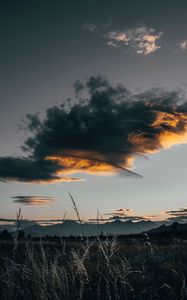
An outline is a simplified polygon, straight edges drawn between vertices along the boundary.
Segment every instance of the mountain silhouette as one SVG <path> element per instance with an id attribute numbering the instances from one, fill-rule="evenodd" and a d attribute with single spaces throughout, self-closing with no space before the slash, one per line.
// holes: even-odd
<path id="1" fill-rule="evenodd" d="M 132 233 L 137 234 L 154 228 L 158 226 L 158 223 L 150 221 L 143 221 L 137 222 L 127 221 L 125 222 L 118 220 L 101 224 L 91 223 L 85 223 L 79 224 L 78 222 L 71 220 L 65 220 L 63 223 L 54 225 L 44 226 L 37 224 L 30 226 L 24 229 L 24 232 L 33 236 L 46 236 L 44 235 L 54 236 L 54 235 L 67 237 L 70 236 L 81 236 L 79 235 L 88 236 L 93 236 L 101 234 L 108 234 L 117 235 L 130 234 Z"/>
<path id="2" fill-rule="evenodd" d="M 150 229 L 148 233 L 153 234 L 168 233 L 172 233 L 183 232 L 187 231 L 187 223 L 181 223 L 175 222 L 169 225 L 163 224 L 160 226 L 156 228 Z"/>

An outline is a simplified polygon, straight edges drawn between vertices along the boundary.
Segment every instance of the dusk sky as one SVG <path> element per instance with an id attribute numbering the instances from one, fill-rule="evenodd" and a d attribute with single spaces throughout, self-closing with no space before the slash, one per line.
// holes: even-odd
<path id="1" fill-rule="evenodd" d="M 97 1 L 57 1 L 33 1 L 11 1 L 7 0 L 0 3 L 0 104 L 0 218 L 14 218 L 20 206 L 25 219 L 61 219 L 66 211 L 68 218 L 74 218 L 75 214 L 68 192 L 72 194 L 83 218 L 87 219 L 96 217 L 98 208 L 101 214 L 140 216 L 152 219 L 187 216 L 186 212 L 187 190 L 187 19 L 187 0 Z"/>

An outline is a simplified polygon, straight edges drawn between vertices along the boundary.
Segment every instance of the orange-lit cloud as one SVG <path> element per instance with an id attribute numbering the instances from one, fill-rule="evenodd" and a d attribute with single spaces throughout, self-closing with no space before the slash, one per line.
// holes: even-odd
<path id="1" fill-rule="evenodd" d="M 35 184 L 47 185 L 50 184 L 64 183 L 73 182 L 77 182 L 86 181 L 84 180 L 86 179 L 82 178 L 66 177 L 64 171 L 61 171 L 57 170 L 59 171 L 54 171 L 54 178 L 48 179 L 36 179 L 30 180 L 26 183 Z M 15 181 L 19 182 L 21 180 L 13 179 L 8 181 Z M 57 164 L 58 164 L 58 162 L 54 162 Z"/>
<path id="2" fill-rule="evenodd" d="M 143 154 L 147 154 L 156 153 L 163 149 L 168 149 L 173 146 L 179 144 L 187 144 L 187 113 L 179 113 L 174 111 L 171 113 L 159 111 L 155 111 L 155 119 L 150 126 L 155 130 L 156 134 L 152 137 L 143 132 L 139 134 L 135 133 L 130 134 L 128 138 L 134 147 L 136 151 Z"/>
<path id="3" fill-rule="evenodd" d="M 141 134 L 135 133 L 129 134 L 128 139 L 131 144 L 132 149 L 133 149 L 132 153 L 126 153 L 123 155 L 121 155 L 121 160 L 120 167 L 126 169 L 132 169 L 135 158 L 135 154 L 153 154 L 158 152 L 164 149 L 168 149 L 173 146 L 179 144 L 183 144 L 187 143 L 187 113 L 179 113 L 175 112 L 171 113 L 161 112 L 163 111 L 155 112 L 155 119 L 152 123 L 151 126 L 154 130 L 159 132 L 153 138 L 147 135 L 147 133 L 142 132 Z M 105 161 L 104 155 L 93 152 L 84 151 L 76 150 L 65 150 L 63 154 L 47 156 L 46 159 L 54 162 L 63 168 L 57 172 L 58 175 L 62 174 L 66 175 L 78 173 L 86 173 L 96 175 L 111 175 L 119 172 L 119 165 L 115 165 L 109 162 Z M 69 153 L 67 157 L 65 153 Z"/>
<path id="4" fill-rule="evenodd" d="M 109 160 L 108 162 L 104 155 L 93 151 L 75 150 L 69 150 L 65 149 L 62 154 L 51 155 L 44 158 L 49 161 L 53 162 L 62 168 L 55 173 L 59 176 L 64 175 L 66 176 L 71 174 L 80 173 L 85 173 L 95 175 L 102 175 L 109 176 L 114 174 L 120 171 L 124 171 L 126 173 L 132 174 L 136 175 L 128 169 L 132 167 L 133 158 L 127 155 L 123 155 L 123 162 L 119 165 L 113 163 Z M 69 178 L 68 176 L 64 178 Z"/>
<path id="5" fill-rule="evenodd" d="M 46 160 L 52 161 L 62 167 L 62 169 L 57 172 L 58 175 L 63 174 L 70 174 L 82 172 L 85 173 L 92 174 L 96 175 L 101 173 L 105 175 L 110 175 L 114 173 L 115 168 L 109 164 L 88 159 L 78 158 L 61 155 L 51 155 L 53 156 L 48 156 L 47 155 Z"/>

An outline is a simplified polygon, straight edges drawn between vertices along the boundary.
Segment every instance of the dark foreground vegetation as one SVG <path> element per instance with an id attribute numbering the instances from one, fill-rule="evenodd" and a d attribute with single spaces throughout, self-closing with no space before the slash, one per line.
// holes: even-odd
<path id="1" fill-rule="evenodd" d="M 153 300 L 183 300 L 187 299 L 186 281 L 187 277 L 187 240 L 183 238 L 178 238 L 170 236 L 153 235 L 123 236 L 117 238 L 113 237 L 100 236 L 91 238 L 52 238 L 48 237 L 41 239 L 25 238 L 23 233 L 20 232 L 17 236 L 13 238 L 5 231 L 3 236 L 0 241 L 0 299 L 3 300 L 64 300 L 87 299 L 91 300 L 104 299 Z"/>

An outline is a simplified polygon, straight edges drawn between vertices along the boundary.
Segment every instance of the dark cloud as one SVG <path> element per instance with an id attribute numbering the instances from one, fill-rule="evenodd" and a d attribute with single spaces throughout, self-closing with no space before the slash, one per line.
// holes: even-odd
<path id="1" fill-rule="evenodd" d="M 180 210 L 176 210 L 166 211 L 166 213 L 171 215 L 178 216 L 176 215 L 186 214 L 187 216 L 187 208 L 181 208 Z"/>
<path id="2" fill-rule="evenodd" d="M 80 80 L 77 80 L 74 84 L 73 86 L 75 91 L 75 94 L 78 94 L 83 91 L 84 87 L 84 86 Z"/>
<path id="3" fill-rule="evenodd" d="M 19 181 L 31 183 L 53 183 L 61 181 L 78 181 L 79 179 L 67 177 L 63 176 L 64 175 L 59 176 L 55 173 L 62 169 L 59 166 L 55 165 L 49 161 L 45 161 L 45 159 L 36 159 L 28 158 L 6 157 L 0 157 L 0 180 L 6 182 L 15 181 Z"/>
<path id="4" fill-rule="evenodd" d="M 13 218 L 15 219 L 0 218 L 0 226 L 4 226 L 8 225 L 8 228 L 12 229 L 10 230 L 15 230 L 17 225 L 17 219 Z M 21 228 L 23 228 L 37 224 L 37 221 L 34 220 L 22 219 L 20 223 Z"/>
<path id="5" fill-rule="evenodd" d="M 111 217 L 107 219 L 110 220 L 116 220 L 131 221 L 138 221 L 149 220 L 149 219 L 142 216 L 134 215 L 124 216 L 114 215 Z"/>
<path id="6" fill-rule="evenodd" d="M 179 92 L 166 92 L 158 89 L 151 90 L 134 95 L 129 92 L 126 88 L 120 85 L 113 86 L 104 78 L 99 76 L 97 77 L 90 77 L 88 81 L 84 84 L 78 81 L 75 84 L 76 99 L 74 103 L 68 101 L 60 106 L 53 106 L 46 111 L 46 115 L 44 119 L 40 119 L 38 114 L 27 116 L 27 125 L 30 135 L 26 140 L 22 148 L 28 154 L 26 158 L 6 157 L 0 157 L 0 179 L 7 181 L 14 180 L 18 181 L 44 183 L 52 183 L 66 181 L 76 181 L 82 179 L 69 177 L 70 175 L 81 172 L 85 173 L 101 175 L 118 173 L 128 175 L 132 175 L 139 176 L 132 171 L 134 158 L 138 155 L 145 155 L 151 153 L 155 153 L 176 144 L 185 143 L 187 140 L 187 105 Z"/>
<path id="7" fill-rule="evenodd" d="M 25 205 L 44 206 L 49 204 L 55 200 L 53 197 L 43 196 L 16 196 L 12 197 L 14 203 L 24 204 Z"/>
<path id="8" fill-rule="evenodd" d="M 176 221 L 181 222 L 187 222 L 187 208 L 182 208 L 178 210 L 173 210 L 167 211 L 164 213 L 168 214 L 169 217 L 167 219 L 168 221 L 172 221 L 172 222 Z"/>
<path id="9" fill-rule="evenodd" d="M 0 223 L 5 223 L 3 222 L 11 223 L 17 221 L 14 219 L 0 218 Z"/>
<path id="10" fill-rule="evenodd" d="M 21 222 L 23 224 L 30 224 L 31 222 L 35 224 L 38 223 L 46 224 L 55 223 L 59 223 L 64 221 L 64 219 L 40 219 L 36 220 L 22 219 Z M 16 223 L 17 221 L 17 219 L 15 218 L 12 219 L 8 218 L 0 218 L 0 224 L 2 221 L 2 223 L 4 222 L 9 223 L 13 223 L 11 222 Z"/>

